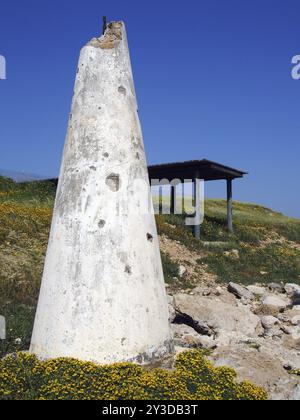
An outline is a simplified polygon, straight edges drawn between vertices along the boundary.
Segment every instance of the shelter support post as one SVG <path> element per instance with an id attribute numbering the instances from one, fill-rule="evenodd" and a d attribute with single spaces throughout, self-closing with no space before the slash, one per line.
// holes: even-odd
<path id="1" fill-rule="evenodd" d="M 171 214 L 175 214 L 176 210 L 176 185 L 171 185 L 170 190 L 170 210 Z"/>
<path id="2" fill-rule="evenodd" d="M 163 214 L 163 190 L 161 186 L 159 188 L 159 209 L 158 213 L 161 214 Z"/>
<path id="3" fill-rule="evenodd" d="M 233 207 L 232 188 L 232 179 L 227 179 L 227 224 L 229 232 L 233 232 Z"/>
<path id="4" fill-rule="evenodd" d="M 193 184 L 193 205 L 198 207 L 200 207 L 200 201 L 201 197 L 200 184 L 198 181 L 200 178 L 200 176 L 199 171 L 195 171 L 194 175 Z M 200 222 L 196 221 L 195 225 L 194 226 L 194 236 L 196 239 L 200 239 L 201 235 L 201 231 Z"/>

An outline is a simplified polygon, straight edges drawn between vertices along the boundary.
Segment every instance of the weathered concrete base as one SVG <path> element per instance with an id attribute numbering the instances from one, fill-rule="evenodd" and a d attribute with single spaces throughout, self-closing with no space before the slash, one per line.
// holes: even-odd
<path id="1" fill-rule="evenodd" d="M 169 340 L 164 343 L 164 345 L 159 348 L 150 348 L 144 353 L 139 354 L 138 356 L 133 358 L 129 360 L 129 362 L 136 363 L 143 365 L 153 365 L 158 363 L 171 356 L 175 356 L 175 352 L 174 347 L 173 340 Z"/>
<path id="2" fill-rule="evenodd" d="M 112 357 L 105 360 L 99 361 L 98 359 L 86 357 L 80 359 L 91 362 L 97 364 L 107 364 L 125 362 L 137 364 L 145 366 L 158 367 L 162 367 L 166 366 L 171 367 L 174 365 L 176 354 L 173 339 L 171 339 L 164 343 L 161 347 L 157 348 L 151 347 L 144 352 L 130 358 L 125 358 L 121 359 L 118 357 L 112 355 Z M 78 356 L 74 354 L 70 353 L 63 355 L 57 356 L 52 356 L 44 349 L 35 345 L 32 342 L 30 349 L 30 353 L 36 354 L 40 361 L 52 359 L 59 357 L 78 358 Z"/>

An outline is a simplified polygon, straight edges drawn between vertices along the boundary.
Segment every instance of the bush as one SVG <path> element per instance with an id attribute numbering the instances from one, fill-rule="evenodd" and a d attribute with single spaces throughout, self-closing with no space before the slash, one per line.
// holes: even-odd
<path id="1" fill-rule="evenodd" d="M 143 368 L 137 365 L 128 363 L 121 363 L 110 365 L 97 365 L 72 359 L 61 358 L 41 362 L 34 355 L 19 353 L 8 356 L 0 361 L 0 400 L 107 400 L 123 400 L 150 399 L 176 400 L 180 399 L 195 400 L 264 400 L 268 397 L 264 390 L 247 382 L 237 383 L 235 373 L 232 369 L 223 367 L 214 367 L 205 357 L 205 353 L 199 349 L 183 353 L 177 357 L 174 370 L 170 371 L 162 369 Z"/>
<path id="2" fill-rule="evenodd" d="M 13 180 L 9 178 L 1 176 L 0 177 L 0 193 L 5 193 L 6 192 L 11 191 L 15 188 L 15 184 Z M 0 195 L 1 198 L 1 194 Z"/>
<path id="3" fill-rule="evenodd" d="M 165 282 L 168 284 L 172 284 L 174 282 L 174 278 L 178 277 L 179 273 L 179 266 L 176 262 L 172 261 L 169 255 L 162 252 L 161 251 L 161 256 L 163 268 Z"/>

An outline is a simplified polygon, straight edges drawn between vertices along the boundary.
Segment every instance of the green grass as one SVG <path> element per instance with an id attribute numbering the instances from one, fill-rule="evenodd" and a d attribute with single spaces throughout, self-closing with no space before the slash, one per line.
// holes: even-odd
<path id="1" fill-rule="evenodd" d="M 0 175 L 0 203 L 10 203 L 23 204 L 27 207 L 32 207 L 36 206 L 43 207 L 51 207 L 53 206 L 56 190 L 56 186 L 54 182 L 50 181 L 36 181 L 28 183 L 14 183 L 11 179 L 2 177 Z"/>
<path id="2" fill-rule="evenodd" d="M 211 271 L 218 275 L 219 280 L 225 282 L 232 281 L 245 284 L 261 283 L 264 284 L 272 282 L 285 282 L 300 283 L 300 251 L 294 250 L 287 246 L 269 245 L 262 252 L 261 248 L 252 246 L 245 244 L 241 244 L 235 247 L 239 252 L 239 259 L 234 259 L 217 250 L 199 261 L 206 263 Z"/>
<path id="3" fill-rule="evenodd" d="M 226 217 L 227 208 L 225 200 L 206 200 L 205 209 L 205 220 L 201 227 L 201 241 L 195 240 L 192 235 L 192 227 L 185 227 L 185 215 L 161 215 L 157 216 L 158 231 L 171 239 L 180 242 L 191 250 L 199 253 L 199 263 L 206 264 L 208 272 L 215 274 L 220 282 L 227 282 L 232 281 L 244 284 L 279 282 L 294 282 L 300 284 L 300 246 L 296 246 L 300 244 L 300 220 L 287 217 L 264 207 L 252 204 L 234 202 L 234 234 L 228 233 Z M 233 258 L 225 253 L 232 250 L 238 250 L 239 258 Z M 295 242 L 292 247 L 289 241 Z"/>
<path id="4" fill-rule="evenodd" d="M 0 177 L 0 315 L 5 316 L 7 325 L 7 340 L 0 340 L 0 356 L 13 351 L 24 350 L 28 349 L 40 285 L 52 214 L 52 210 L 55 194 L 55 185 L 51 182 L 35 182 L 28 184 L 16 184 L 11 180 Z"/>
<path id="5" fill-rule="evenodd" d="M 247 242 L 256 242 L 267 236 L 270 230 L 284 237 L 289 240 L 294 241 L 300 244 L 300 220 L 287 217 L 282 214 L 267 208 L 253 204 L 237 202 L 234 202 L 235 237 L 240 240 Z M 227 206 L 225 200 L 207 200 L 205 208 L 205 213 L 207 220 L 224 227 L 226 226 L 226 211 Z M 215 236 L 212 240 L 216 240 Z"/>
<path id="6" fill-rule="evenodd" d="M 173 284 L 174 282 L 174 278 L 177 278 L 179 273 L 179 265 L 171 259 L 169 255 L 162 252 L 161 251 L 161 256 L 163 267 L 165 282 L 168 284 Z"/>

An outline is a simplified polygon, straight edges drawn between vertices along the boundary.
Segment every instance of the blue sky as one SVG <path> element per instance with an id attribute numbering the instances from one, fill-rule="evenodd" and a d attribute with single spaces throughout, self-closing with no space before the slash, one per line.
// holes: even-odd
<path id="1" fill-rule="evenodd" d="M 249 175 L 243 180 L 236 181 L 234 187 L 234 199 L 258 203 L 300 218 L 299 170 L 300 142 L 300 81 L 291 79 L 292 57 L 300 52 L 299 0 L 187 0 L 183 2 L 174 0 L 129 1 L 73 0 L 2 0 L 0 13 L 0 54 L 7 58 L 7 80 L 0 80 L 0 139 L 1 145 L 0 168 L 54 176 L 58 174 L 69 112 L 79 50 L 89 39 L 101 32 L 102 15 L 107 15 L 109 20 L 124 20 L 127 28 L 148 163 L 157 163 L 202 158 L 206 158 L 248 171 Z M 225 197 L 225 182 L 207 183 L 206 190 L 208 197 Z"/>

